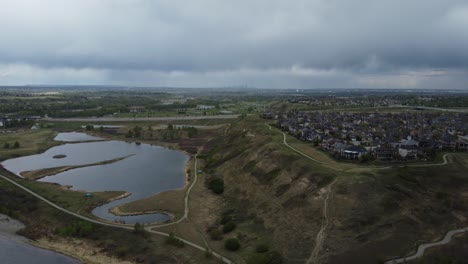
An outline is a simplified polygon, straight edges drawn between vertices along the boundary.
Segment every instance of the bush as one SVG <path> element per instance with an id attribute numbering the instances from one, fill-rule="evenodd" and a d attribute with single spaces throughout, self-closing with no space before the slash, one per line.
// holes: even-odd
<path id="1" fill-rule="evenodd" d="M 5 149 L 9 149 L 10 147 L 10 145 L 7 141 L 5 144 L 4 142 L 4 147 Z"/>
<path id="2" fill-rule="evenodd" d="M 234 230 L 236 228 L 236 224 L 234 222 L 230 221 L 231 222 L 227 222 L 223 227 L 223 233 L 225 233 L 225 234 L 230 232 Z"/>
<path id="3" fill-rule="evenodd" d="M 270 248 L 266 245 L 264 244 L 260 244 L 256 246 L 256 252 L 259 253 L 264 253 L 268 251 L 269 249 Z"/>
<path id="4" fill-rule="evenodd" d="M 176 238 L 172 232 L 168 235 L 170 236 L 166 239 L 166 244 L 167 244 L 181 248 L 185 246 L 185 245 L 180 239 Z"/>
<path id="5" fill-rule="evenodd" d="M 58 229 L 58 233 L 64 236 L 81 237 L 85 237 L 90 235 L 94 230 L 94 228 L 92 224 L 88 222 L 80 221 L 78 222 L 74 222 L 62 228 Z"/>
<path id="6" fill-rule="evenodd" d="M 138 223 L 135 223 L 133 232 L 136 234 L 141 235 L 144 237 L 147 237 L 149 235 L 147 231 L 145 230 L 144 225 L 141 224 L 137 222 Z"/>
<path id="7" fill-rule="evenodd" d="M 20 147 L 20 143 L 17 141 L 16 140 L 13 146 L 15 148 L 19 148 Z"/>
<path id="8" fill-rule="evenodd" d="M 217 178 L 210 180 L 209 185 L 208 183 L 208 188 L 214 192 L 214 193 L 218 194 L 222 194 L 224 191 L 224 183 L 223 179 Z"/>
<path id="9" fill-rule="evenodd" d="M 223 235 L 221 231 L 216 228 L 214 228 L 209 231 L 210 238 L 213 240 L 218 241 L 223 239 Z"/>
<path id="10" fill-rule="evenodd" d="M 248 259 L 247 263 L 250 264 L 279 264 L 283 263 L 283 259 L 282 255 L 279 252 L 275 251 L 271 251 L 273 252 L 263 253 L 253 255 Z"/>
<path id="11" fill-rule="evenodd" d="M 240 243 L 238 239 L 236 238 L 230 238 L 225 241 L 224 245 L 227 250 L 233 251 L 237 251 L 240 247 Z"/>
<path id="12" fill-rule="evenodd" d="M 224 225 L 227 223 L 232 221 L 233 220 L 231 215 L 224 215 L 223 213 L 223 215 L 220 222 L 223 226 Z"/>

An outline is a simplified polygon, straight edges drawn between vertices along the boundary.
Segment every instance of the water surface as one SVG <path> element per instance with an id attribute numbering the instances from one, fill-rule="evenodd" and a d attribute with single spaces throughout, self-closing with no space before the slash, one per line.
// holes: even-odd
<path id="1" fill-rule="evenodd" d="M 10 237 L 4 237 L 0 236 L 0 263 L 5 264 L 49 264 L 53 263 L 68 264 L 77 264 L 81 262 L 69 257 L 52 251 L 46 250 L 40 248 L 34 247 L 19 239 L 15 239 Z"/>
<path id="2" fill-rule="evenodd" d="M 101 141 L 94 142 L 66 144 L 54 147 L 41 154 L 8 160 L 2 163 L 4 167 L 18 175 L 23 171 L 62 166 L 87 164 L 133 155 L 120 161 L 110 164 L 85 167 L 71 170 L 55 175 L 42 178 L 38 181 L 57 183 L 63 185 L 71 185 L 73 190 L 80 190 L 92 192 L 97 191 L 128 191 L 131 196 L 98 207 L 93 210 L 93 214 L 101 218 L 112 221 L 123 221 L 127 223 L 144 223 L 164 221 L 170 218 L 167 214 L 152 214 L 120 217 L 112 214 L 107 211 L 114 206 L 144 198 L 164 191 L 181 188 L 185 185 L 185 165 L 189 157 L 182 152 L 156 146 L 145 144 L 138 145 L 121 141 Z M 53 156 L 61 154 L 67 155 L 62 159 L 54 159 Z"/>
<path id="3" fill-rule="evenodd" d="M 53 139 L 57 141 L 72 142 L 92 141 L 100 140 L 104 140 L 101 138 L 89 135 L 85 133 L 77 132 L 62 132 L 64 133 L 60 133 Z"/>

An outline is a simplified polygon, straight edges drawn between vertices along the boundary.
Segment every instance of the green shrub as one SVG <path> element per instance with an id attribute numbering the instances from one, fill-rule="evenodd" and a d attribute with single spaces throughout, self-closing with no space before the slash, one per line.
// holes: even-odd
<path id="1" fill-rule="evenodd" d="M 88 236 L 94 231 L 94 227 L 91 223 L 82 221 L 77 221 L 79 222 L 73 222 L 62 228 L 58 228 L 58 233 L 64 236 L 80 237 L 84 237 Z"/>
<path id="2" fill-rule="evenodd" d="M 213 178 L 215 179 L 210 180 L 208 186 L 208 188 L 214 192 L 214 193 L 218 194 L 222 194 L 224 191 L 224 183 L 223 179 L 217 178 Z"/>
<path id="3" fill-rule="evenodd" d="M 269 249 L 270 248 L 266 245 L 264 244 L 260 244 L 256 246 L 256 252 L 259 253 L 264 253 L 268 251 Z"/>
<path id="4" fill-rule="evenodd" d="M 210 238 L 213 240 L 218 241 L 223 239 L 223 235 L 222 233 L 219 229 L 215 228 L 214 228 L 209 231 Z"/>
<path id="5" fill-rule="evenodd" d="M 233 220 L 231 215 L 227 215 L 223 214 L 223 215 L 220 222 L 223 226 L 224 225 L 227 223 L 232 221 Z"/>
<path id="6" fill-rule="evenodd" d="M 230 238 L 225 241 L 224 245 L 227 250 L 233 251 L 237 251 L 240 247 L 240 243 L 238 239 L 236 238 Z"/>
<path id="7" fill-rule="evenodd" d="M 230 221 L 231 222 L 227 222 L 223 227 L 223 233 L 225 233 L 225 234 L 230 232 L 234 230 L 236 228 L 236 224 L 234 222 Z"/>

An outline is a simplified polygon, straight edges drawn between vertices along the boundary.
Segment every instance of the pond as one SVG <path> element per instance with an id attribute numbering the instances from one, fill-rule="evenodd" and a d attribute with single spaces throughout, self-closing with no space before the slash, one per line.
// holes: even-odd
<path id="1" fill-rule="evenodd" d="M 189 158 L 185 153 L 153 145 L 129 143 L 121 141 L 101 141 L 81 143 L 67 144 L 54 147 L 41 154 L 7 160 L 1 164 L 7 169 L 18 175 L 24 171 L 63 166 L 88 164 L 129 156 L 122 160 L 111 164 L 83 167 L 66 171 L 52 176 L 44 177 L 39 181 L 57 183 L 63 185 L 71 185 L 73 190 L 80 190 L 92 192 L 97 191 L 126 191 L 132 194 L 128 197 L 105 204 L 94 209 L 93 213 L 98 217 L 111 221 L 123 221 L 127 223 L 148 223 L 164 221 L 171 218 L 165 214 L 152 214 L 129 216 L 116 216 L 110 213 L 109 209 L 117 205 L 141 199 L 164 191 L 182 188 L 185 184 L 185 165 Z M 53 159 L 57 155 L 66 155 L 60 159 Z"/>
<path id="2" fill-rule="evenodd" d="M 54 139 L 55 141 L 74 142 L 90 141 L 103 140 L 102 138 L 97 137 L 89 135 L 85 133 L 75 132 L 62 132 L 64 133 L 59 133 Z"/>

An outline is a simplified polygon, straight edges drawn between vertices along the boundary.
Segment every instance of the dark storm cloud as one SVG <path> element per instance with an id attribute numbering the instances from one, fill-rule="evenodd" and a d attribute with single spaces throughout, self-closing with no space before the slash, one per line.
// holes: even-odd
<path id="1" fill-rule="evenodd" d="M 375 78 L 382 74 L 396 75 L 398 81 L 405 71 L 431 71 L 435 69 L 443 69 L 456 76 L 455 71 L 466 71 L 468 64 L 468 5 L 465 1 L 415 0 L 411 1 L 395 0 L 389 1 L 361 0 L 357 1 L 317 0 L 277 1 L 273 0 L 239 1 L 202 0 L 198 1 L 93 0 L 77 1 L 50 0 L 44 1 L 13 1 L 2 1 L 0 11 L 0 36 L 0 64 L 7 65 L 19 64 L 49 72 L 64 68 L 74 71 L 93 69 L 104 76 L 139 76 L 150 82 L 173 79 L 176 75 L 183 82 L 206 78 L 229 77 L 240 82 L 262 83 L 266 87 L 272 83 L 261 79 L 275 74 L 275 83 L 292 83 L 302 87 L 306 84 L 351 86 L 368 77 Z M 299 75 L 297 69 L 304 69 Z"/>

